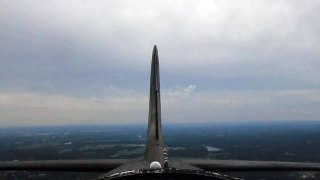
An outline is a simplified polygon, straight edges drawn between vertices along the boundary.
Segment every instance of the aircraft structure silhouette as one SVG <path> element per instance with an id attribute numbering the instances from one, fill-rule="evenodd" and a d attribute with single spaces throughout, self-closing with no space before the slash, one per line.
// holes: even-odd
<path id="1" fill-rule="evenodd" d="M 162 134 L 161 113 L 160 84 L 159 59 L 157 46 L 154 46 L 152 56 L 150 82 L 149 112 L 148 117 L 148 122 L 147 143 L 145 152 L 143 157 L 138 159 L 116 159 L 86 160 L 55 160 L 33 161 L 20 161 L 0 162 L 0 171 L 59 171 L 82 172 L 107 172 L 96 179 L 187 179 L 200 179 L 234 180 L 239 178 L 221 174 L 222 172 L 239 171 L 316 171 L 320 171 L 320 163 L 283 162 L 277 161 L 257 161 L 235 160 L 194 159 L 173 159 L 169 158 Z"/>

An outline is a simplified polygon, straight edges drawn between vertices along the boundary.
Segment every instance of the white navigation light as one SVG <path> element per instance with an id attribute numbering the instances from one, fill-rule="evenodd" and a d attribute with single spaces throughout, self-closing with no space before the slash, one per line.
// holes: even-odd
<path id="1" fill-rule="evenodd" d="M 161 169 L 161 165 L 158 161 L 154 161 L 150 164 L 150 168 L 153 169 Z"/>

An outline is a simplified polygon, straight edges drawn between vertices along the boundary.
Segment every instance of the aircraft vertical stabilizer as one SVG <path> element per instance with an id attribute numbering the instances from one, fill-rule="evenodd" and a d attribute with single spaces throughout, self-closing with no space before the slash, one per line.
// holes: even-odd
<path id="1" fill-rule="evenodd" d="M 164 162 L 164 146 L 162 134 L 161 119 L 161 112 L 160 89 L 160 81 L 159 64 L 159 60 L 157 46 L 155 45 L 153 49 L 152 58 L 151 68 L 150 83 L 150 90 L 149 105 L 148 128 L 148 136 L 146 149 L 144 159 L 150 162 L 157 161 L 163 166 Z"/>

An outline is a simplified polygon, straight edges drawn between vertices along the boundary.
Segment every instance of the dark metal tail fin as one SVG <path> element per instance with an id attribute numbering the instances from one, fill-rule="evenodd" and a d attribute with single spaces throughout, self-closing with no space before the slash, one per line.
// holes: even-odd
<path id="1" fill-rule="evenodd" d="M 144 157 L 144 159 L 150 162 L 157 161 L 162 165 L 163 165 L 164 161 L 164 146 L 162 134 L 161 119 L 161 113 L 160 90 L 160 83 L 159 64 L 159 60 L 157 46 L 155 45 L 153 49 L 151 69 L 150 84 L 149 110 L 148 125 L 148 136 L 146 149 Z"/>

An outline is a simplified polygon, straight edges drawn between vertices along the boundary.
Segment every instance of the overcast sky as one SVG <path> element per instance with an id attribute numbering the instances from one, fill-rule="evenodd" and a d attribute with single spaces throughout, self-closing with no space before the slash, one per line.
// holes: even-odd
<path id="1" fill-rule="evenodd" d="M 0 1 L 0 126 L 14 126 L 64 124 L 94 124 L 147 123 L 151 52 L 154 44 L 158 46 L 160 61 L 162 107 L 162 119 L 163 123 L 176 122 L 220 122 L 243 121 L 319 120 L 320 114 L 320 0 L 267 0 L 263 1 L 251 0 L 237 1 L 216 0 L 174 1 L 128 1 L 90 1 L 84 0 L 74 1 L 12 0 Z"/>

